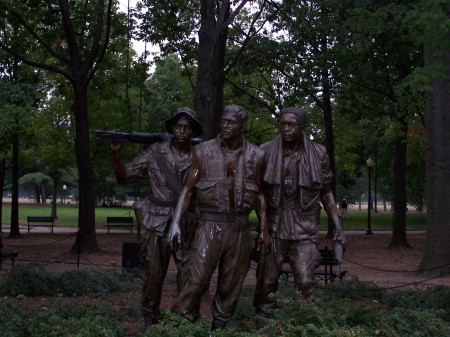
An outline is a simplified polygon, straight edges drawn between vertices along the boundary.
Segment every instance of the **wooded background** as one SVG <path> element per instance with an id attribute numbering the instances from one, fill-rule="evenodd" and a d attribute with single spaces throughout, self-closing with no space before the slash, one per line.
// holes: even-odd
<path id="1" fill-rule="evenodd" d="M 309 113 L 308 134 L 327 148 L 335 178 L 332 186 L 338 200 L 347 195 L 352 202 L 364 199 L 394 201 L 392 247 L 408 247 L 405 212 L 408 204 L 427 211 L 427 244 L 421 269 L 449 267 L 450 212 L 444 202 L 450 200 L 450 146 L 449 99 L 450 63 L 449 4 L 442 0 L 414 1 L 346 0 L 293 1 L 260 0 L 220 1 L 160 0 L 139 2 L 134 8 L 124 1 L 98 0 L 52 2 L 0 0 L 0 165 L 0 197 L 5 189 L 13 197 L 10 237 L 20 237 L 17 214 L 19 193 L 32 193 L 38 201 L 65 193 L 61 188 L 66 185 L 79 204 L 80 246 L 83 252 L 98 250 L 95 235 L 95 204 L 115 205 L 128 196 L 138 197 L 146 192 L 139 186 L 119 191 L 113 178 L 108 144 L 98 144 L 89 134 L 89 128 L 161 133 L 164 121 L 180 106 L 195 108 L 203 125 L 205 140 L 218 134 L 221 112 L 225 104 L 241 104 L 251 113 L 245 138 L 258 145 L 277 135 L 277 115 L 284 106 L 303 106 Z M 159 47 L 159 51 L 139 53 L 132 49 L 132 39 Z M 374 159 L 372 193 L 369 199 L 366 160 Z M 124 148 L 126 160 L 143 150 L 138 144 L 130 144 Z"/>

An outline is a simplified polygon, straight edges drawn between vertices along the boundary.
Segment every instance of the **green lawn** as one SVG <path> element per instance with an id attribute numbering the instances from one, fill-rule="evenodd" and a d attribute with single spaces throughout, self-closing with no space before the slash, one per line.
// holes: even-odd
<path id="1" fill-rule="evenodd" d="M 78 207 L 76 204 L 57 204 L 57 211 L 58 218 L 56 221 L 56 226 L 62 226 L 77 227 Z M 96 207 L 96 221 L 97 227 L 106 227 L 106 216 L 135 216 L 132 207 L 122 207 L 112 208 Z M 368 215 L 367 211 L 352 210 L 349 213 L 349 219 L 344 219 L 343 224 L 345 230 L 356 230 L 364 231 L 367 229 Z M 51 212 L 51 205 L 40 205 L 24 203 L 19 205 L 19 223 L 25 225 L 27 215 L 41 216 L 49 216 Z M 382 230 L 392 230 L 393 213 L 389 212 L 377 212 L 371 211 L 371 226 L 373 231 Z M 425 225 L 426 213 L 420 213 L 413 211 L 409 211 L 406 215 L 407 222 L 406 227 L 407 230 L 425 230 Z M 3 208 L 3 219 L 2 223 L 6 225 L 10 225 L 10 203 L 4 203 Z M 327 218 L 326 213 L 322 210 L 319 230 L 326 230 Z M 250 217 L 251 223 L 256 226 L 257 220 L 255 213 L 253 212 Z"/>
<path id="2" fill-rule="evenodd" d="M 343 220 L 343 224 L 344 230 L 366 230 L 368 222 L 368 211 L 351 210 L 349 213 L 349 218 Z M 377 212 L 371 211 L 371 227 L 373 231 L 382 230 L 392 230 L 393 220 L 393 213 L 389 212 Z M 408 211 L 406 214 L 406 230 L 425 230 L 426 213 L 421 213 L 414 211 Z M 321 217 L 321 222 L 320 229 L 324 230 L 326 229 L 327 219 L 326 213 L 322 210 Z"/>
<path id="3" fill-rule="evenodd" d="M 343 224 L 344 230 L 363 231 L 367 230 L 368 219 L 368 215 L 367 211 L 351 210 L 349 213 L 349 219 L 344 219 Z M 393 213 L 389 212 L 377 212 L 371 211 L 371 225 L 372 231 L 388 231 L 392 230 L 393 218 Z M 420 213 L 413 211 L 409 211 L 406 215 L 406 230 L 425 230 L 426 213 Z M 327 230 L 327 214 L 322 209 L 321 215 L 321 219 L 319 227 L 320 230 Z M 250 221 L 255 224 L 258 222 L 256 216 L 253 212 L 251 215 Z"/>
<path id="4" fill-rule="evenodd" d="M 55 222 L 55 226 L 66 227 L 78 227 L 78 205 L 74 204 L 57 204 L 57 214 L 58 218 Z M 40 205 L 28 203 L 21 203 L 19 206 L 19 224 L 23 225 L 27 225 L 27 216 L 51 216 L 51 204 L 44 205 Z M 134 217 L 134 210 L 130 207 L 117 207 L 113 208 L 101 207 L 97 207 L 95 211 L 96 217 L 96 225 L 98 228 L 102 227 L 106 227 L 106 216 L 130 216 Z M 2 223 L 6 225 L 10 225 L 10 219 L 11 209 L 9 203 L 3 203 L 3 210 Z"/>

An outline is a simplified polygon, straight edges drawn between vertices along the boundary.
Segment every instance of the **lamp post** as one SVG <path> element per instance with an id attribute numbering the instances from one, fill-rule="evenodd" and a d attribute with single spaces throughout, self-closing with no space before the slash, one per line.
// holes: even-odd
<path id="1" fill-rule="evenodd" d="M 366 162 L 366 164 L 368 168 L 368 225 L 367 229 L 366 234 L 372 235 L 373 233 L 371 227 L 371 175 L 372 167 L 374 166 L 374 162 L 372 158 L 370 157 L 369 157 Z"/>
<path id="2" fill-rule="evenodd" d="M 64 192 L 63 193 L 63 204 L 65 204 L 65 198 L 67 187 L 65 184 L 62 186 Z"/>

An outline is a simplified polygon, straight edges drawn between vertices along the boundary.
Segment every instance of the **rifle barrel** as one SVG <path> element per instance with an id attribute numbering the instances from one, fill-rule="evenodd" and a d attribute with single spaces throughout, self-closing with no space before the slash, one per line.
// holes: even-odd
<path id="1" fill-rule="evenodd" d="M 168 133 L 151 133 L 135 132 L 113 131 L 94 129 L 90 129 L 91 133 L 95 134 L 97 141 L 110 141 L 126 143 L 127 142 L 145 144 L 149 145 L 154 143 L 171 139 L 173 136 Z M 200 138 L 193 138 L 192 143 L 196 144 L 201 142 L 203 140 Z"/>

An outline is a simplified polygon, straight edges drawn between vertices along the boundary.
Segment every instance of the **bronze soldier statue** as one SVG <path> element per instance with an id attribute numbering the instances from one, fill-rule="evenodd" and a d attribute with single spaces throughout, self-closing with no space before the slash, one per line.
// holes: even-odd
<path id="1" fill-rule="evenodd" d="M 282 110 L 280 118 L 280 134 L 274 140 L 262 145 L 266 153 L 265 162 L 266 169 L 263 176 L 263 187 L 267 201 L 267 213 L 270 232 L 272 239 L 272 250 L 258 263 L 256 289 L 254 297 L 254 306 L 257 314 L 264 314 L 267 309 L 274 309 L 276 305 L 276 300 L 269 296 L 277 291 L 279 278 L 282 271 L 282 265 L 287 253 L 289 256 L 297 290 L 302 292 L 304 300 L 314 300 L 314 269 L 320 264 L 321 256 L 317 247 L 319 235 L 317 224 L 317 209 L 320 200 L 325 210 L 332 220 L 335 228 L 335 240 L 339 240 L 345 246 L 346 242 L 338 215 L 334 197 L 329 186 L 332 176 L 325 147 L 313 142 L 303 133 L 307 119 L 307 114 L 303 109 L 296 107 L 290 107 Z"/>
<path id="2" fill-rule="evenodd" d="M 145 269 L 145 274 L 142 287 L 141 308 L 147 330 L 156 322 L 160 313 L 160 306 L 163 282 L 167 272 L 170 256 L 173 255 L 178 269 L 178 287 L 181 287 L 182 279 L 181 266 L 184 261 L 187 242 L 182 242 L 172 249 L 166 238 L 167 232 L 178 197 L 183 187 L 192 159 L 191 137 L 201 134 L 202 128 L 194 111 L 188 108 L 180 108 L 172 117 L 165 122 L 166 130 L 174 136 L 172 139 L 153 144 L 126 165 L 121 162 L 120 153 L 121 144 L 111 142 L 114 170 L 118 183 L 132 182 L 139 179 L 147 179 L 150 186 L 149 193 L 144 201 L 135 202 L 134 207 L 138 222 L 146 229 L 141 242 L 140 258 Z M 191 220 L 185 217 L 179 221 L 183 228 Z M 183 237 L 187 234 L 183 232 Z"/>
<path id="3" fill-rule="evenodd" d="M 248 142 L 242 137 L 248 118 L 248 113 L 242 106 L 231 105 L 224 108 L 221 120 L 221 133 L 216 138 L 196 146 L 191 167 L 189 171 L 187 181 L 178 202 L 168 239 L 171 241 L 180 235 L 179 222 L 195 192 L 199 214 L 199 223 L 191 246 L 188 252 L 185 266 L 186 280 L 171 310 L 193 322 L 198 319 L 202 295 L 208 290 L 211 278 L 218 266 L 217 290 L 212 303 L 213 320 L 211 329 L 224 328 L 228 325 L 235 310 L 244 279 L 249 269 L 252 240 L 248 218 L 251 210 L 255 208 L 260 222 L 260 229 L 257 244 L 260 249 L 271 246 L 266 217 L 266 202 L 261 190 L 261 179 L 264 153 L 260 148 Z"/>

